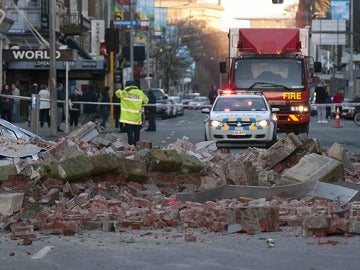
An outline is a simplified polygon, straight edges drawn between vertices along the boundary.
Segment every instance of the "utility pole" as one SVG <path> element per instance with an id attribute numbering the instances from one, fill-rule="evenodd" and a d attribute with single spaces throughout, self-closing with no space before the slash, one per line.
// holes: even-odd
<path id="1" fill-rule="evenodd" d="M 55 30 L 56 24 L 55 26 L 56 6 L 56 0 L 50 0 L 49 3 L 50 22 L 49 23 L 49 47 L 50 55 L 49 64 L 49 76 L 50 98 L 50 122 L 51 120 L 50 135 L 56 137 L 57 135 L 57 125 L 58 127 L 57 118 L 57 102 L 56 79 L 57 81 L 56 74 L 56 49 L 55 34 Z"/>
<path id="2" fill-rule="evenodd" d="M 133 30 L 134 32 L 134 27 L 132 23 L 131 22 L 130 31 L 130 70 L 131 68 L 130 75 L 130 80 L 133 80 L 134 78 L 134 35 Z M 132 21 L 134 20 L 133 7 L 133 0 L 130 0 L 130 20 Z"/>
<path id="3" fill-rule="evenodd" d="M 349 64 L 349 70 L 350 74 L 349 85 L 349 98 L 352 99 L 355 95 L 356 92 L 355 91 L 354 78 L 353 57 L 354 43 L 353 45 L 354 37 L 354 0 L 350 0 L 350 15 L 349 13 L 350 19 L 350 34 L 349 39 L 350 37 L 349 52 L 349 57 L 350 55 Z"/>

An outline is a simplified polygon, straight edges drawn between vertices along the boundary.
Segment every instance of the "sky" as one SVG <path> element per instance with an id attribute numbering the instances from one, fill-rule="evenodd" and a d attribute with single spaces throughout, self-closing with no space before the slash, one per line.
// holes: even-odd
<path id="1" fill-rule="evenodd" d="M 285 12 L 284 9 L 290 5 L 298 3 L 298 0 L 284 0 L 284 4 L 272 4 L 272 0 L 223 0 L 223 5 L 225 12 L 223 19 L 225 23 L 223 28 L 227 29 L 230 27 L 234 27 L 239 26 L 230 18 L 238 18 L 243 19 L 264 17 L 267 18 L 277 18 L 284 17 Z"/>

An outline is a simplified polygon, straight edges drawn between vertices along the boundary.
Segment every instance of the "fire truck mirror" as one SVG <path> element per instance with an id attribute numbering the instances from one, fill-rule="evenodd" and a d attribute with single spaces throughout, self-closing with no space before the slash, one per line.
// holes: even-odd
<path id="1" fill-rule="evenodd" d="M 220 62 L 220 73 L 226 73 L 227 72 L 226 63 L 227 62 Z"/>
<path id="2" fill-rule="evenodd" d="M 314 62 L 314 72 L 317 73 L 321 72 L 322 69 L 321 62 Z"/>

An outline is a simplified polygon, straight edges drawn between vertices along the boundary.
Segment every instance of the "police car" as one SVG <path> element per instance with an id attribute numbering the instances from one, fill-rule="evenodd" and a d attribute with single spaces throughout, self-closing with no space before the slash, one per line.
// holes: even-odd
<path id="1" fill-rule="evenodd" d="M 277 125 L 275 112 L 280 110 L 277 108 L 271 108 L 265 96 L 260 92 L 248 93 L 250 92 L 239 92 L 231 90 L 221 90 L 211 109 L 207 108 L 202 109 L 202 112 L 209 114 L 205 120 L 205 140 L 215 140 L 218 144 L 223 146 L 236 144 L 240 146 L 251 146 L 260 145 L 268 147 L 276 142 L 277 134 Z"/>

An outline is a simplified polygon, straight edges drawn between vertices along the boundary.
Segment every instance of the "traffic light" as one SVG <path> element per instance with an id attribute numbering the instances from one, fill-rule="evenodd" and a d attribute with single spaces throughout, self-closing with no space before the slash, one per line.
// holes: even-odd
<path id="1" fill-rule="evenodd" d="M 275 4 L 283 4 L 283 0 L 272 0 L 272 3 Z"/>
<path id="2" fill-rule="evenodd" d="M 105 42 L 107 47 L 107 51 L 113 51 L 116 55 L 119 51 L 119 46 L 120 32 L 118 28 L 107 28 L 105 31 Z"/>
<path id="3" fill-rule="evenodd" d="M 115 20 L 123 20 L 123 16 L 124 18 L 123 13 L 122 11 L 121 11 L 116 11 L 115 14 Z"/>
<path id="4" fill-rule="evenodd" d="M 105 41 L 102 41 L 100 44 L 100 49 L 99 47 L 100 55 L 102 55 L 106 56 L 108 54 L 107 51 L 107 47 Z"/>

